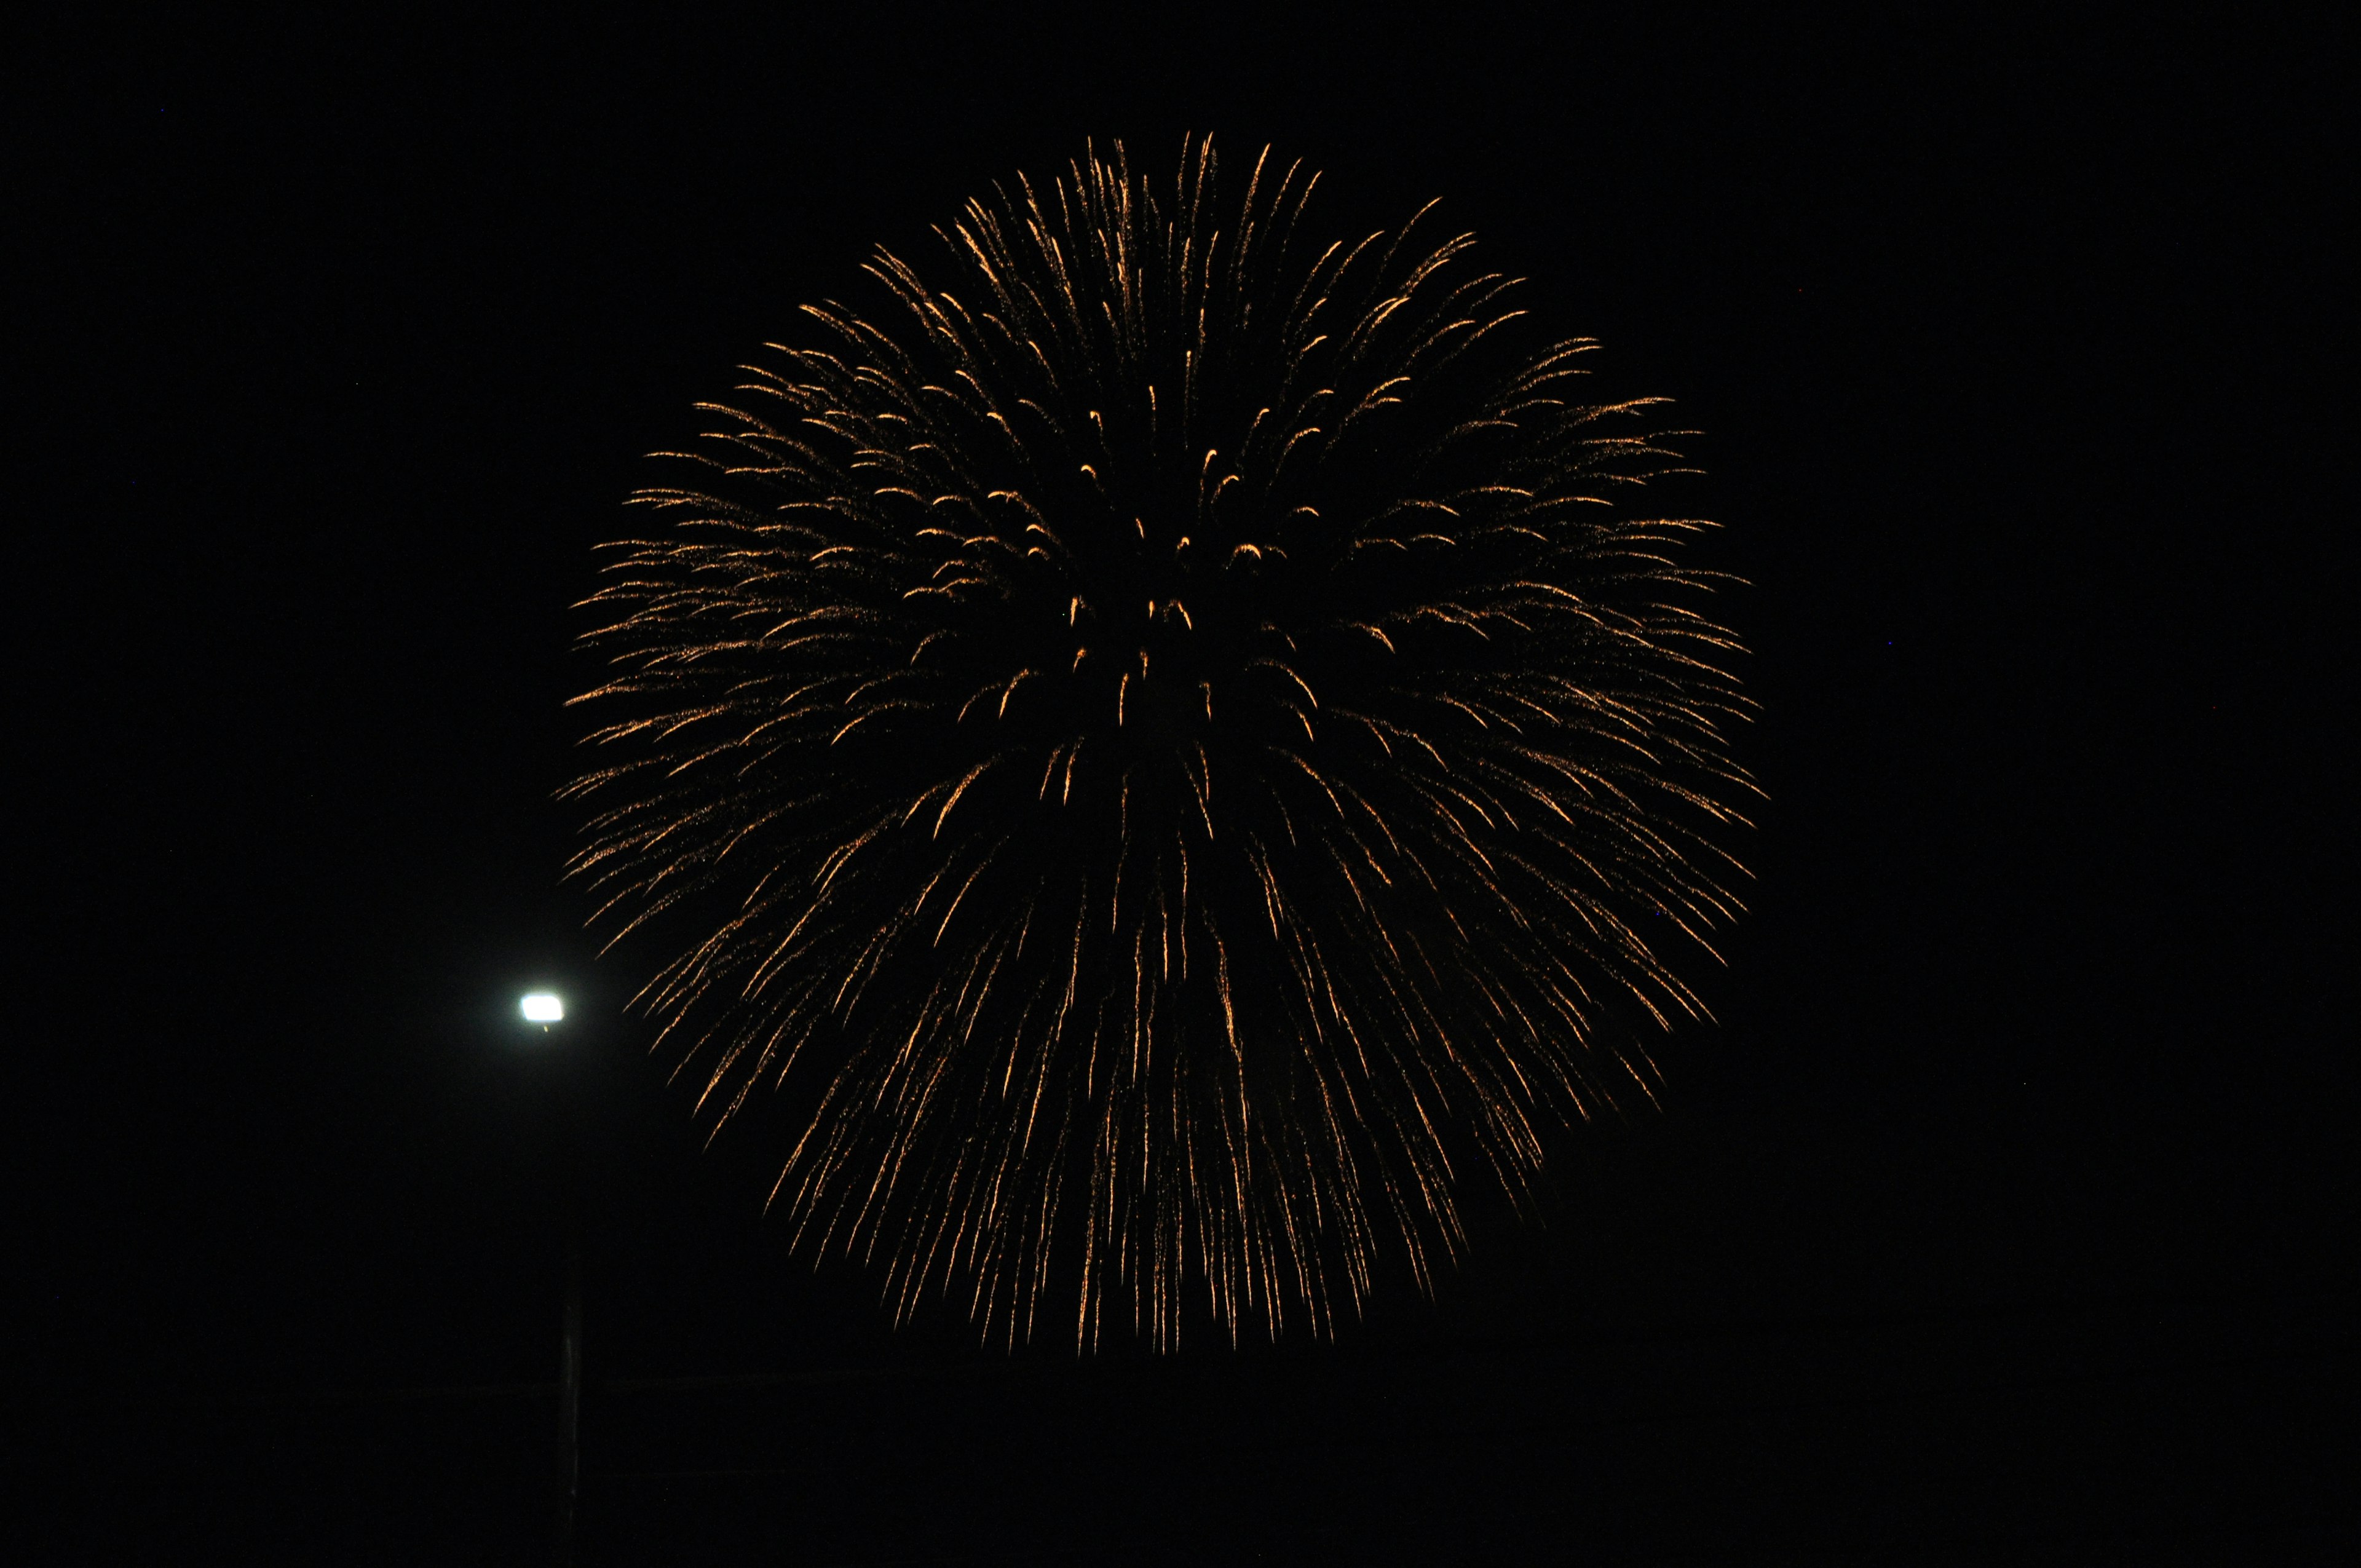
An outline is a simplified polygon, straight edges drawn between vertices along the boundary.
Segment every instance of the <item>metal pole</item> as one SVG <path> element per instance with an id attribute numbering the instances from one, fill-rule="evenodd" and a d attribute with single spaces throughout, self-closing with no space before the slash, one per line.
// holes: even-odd
<path id="1" fill-rule="evenodd" d="M 581 1262 L 578 1225 L 569 1213 L 560 1345 L 556 1519 L 555 1560 L 559 1568 L 571 1568 L 575 1559 L 574 1544 L 579 1497 L 579 1422 L 581 1400 L 583 1326 Z"/>
<path id="2" fill-rule="evenodd" d="M 583 1387 L 583 1178 L 577 1107 L 580 1039 L 568 1041 L 574 1048 L 551 1062 L 557 1079 L 553 1087 L 556 1105 L 562 1238 L 564 1250 L 564 1290 L 560 1322 L 554 1560 L 559 1568 L 573 1568 L 580 1497 L 580 1420 Z"/>

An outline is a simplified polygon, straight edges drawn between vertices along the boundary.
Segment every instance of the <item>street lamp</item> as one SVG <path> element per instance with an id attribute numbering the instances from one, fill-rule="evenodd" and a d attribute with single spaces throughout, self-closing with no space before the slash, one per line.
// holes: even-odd
<path id="1" fill-rule="evenodd" d="M 564 1568 L 571 1563 L 579 1492 L 579 1425 L 582 1388 L 583 1325 L 580 1196 L 575 1127 L 565 1085 L 557 1086 L 565 1253 L 565 1289 L 561 1318 L 557 1453 L 558 1464 L 555 1561 Z M 563 1000 L 554 992 L 537 990 L 521 996 L 518 1012 L 526 1023 L 538 1025 L 545 1034 L 565 1018 Z"/>

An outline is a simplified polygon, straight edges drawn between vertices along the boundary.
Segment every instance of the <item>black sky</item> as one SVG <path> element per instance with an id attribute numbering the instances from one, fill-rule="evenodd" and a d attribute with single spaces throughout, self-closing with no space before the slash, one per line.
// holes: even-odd
<path id="1" fill-rule="evenodd" d="M 14 794 L 8 1380 L 60 1544 L 243 1538 L 262 1556 L 499 1558 L 536 1530 L 544 1406 L 518 1399 L 302 1404 L 298 1393 L 536 1383 L 551 1376 L 554 1069 L 507 1022 L 520 982 L 558 981 L 589 1003 L 573 1046 L 592 1211 L 592 1509 L 618 1562 L 715 1543 L 729 1561 L 1351 1561 L 1412 1541 L 1428 1552 L 1760 1556 L 2169 1545 L 2209 1559 L 2333 1537 L 2328 1486 L 2352 1443 L 2313 1426 L 2351 1359 L 2351 829 L 2333 765 L 2352 702 L 2329 672 L 2349 635 L 2347 469 L 2332 38 L 2256 37 L 2193 8 L 2009 27 L 1973 17 L 1878 28 L 1677 6 L 1641 23 L 1449 6 L 1398 29 L 1353 9 L 1232 24 L 1166 10 L 944 27 L 872 8 L 739 25 L 595 7 L 433 29 L 408 16 L 53 31 L 15 61 L 16 342 Z M 1601 337 L 1617 389 L 1673 395 L 1707 469 L 1684 503 L 1719 520 L 1763 716 L 1745 752 L 1767 788 L 1753 910 L 1709 994 L 1722 1021 L 1670 1045 L 1666 1110 L 1568 1138 L 1541 1228 L 1496 1223 L 1432 1307 L 1398 1289 L 1337 1346 L 1071 1365 L 975 1352 L 952 1310 L 892 1334 L 861 1271 L 784 1259 L 757 1144 L 701 1145 L 562 886 L 580 598 L 641 465 L 803 300 L 846 293 L 873 243 L 914 251 L 970 192 L 1115 135 L 1154 167 L 1189 129 L 1323 166 L 1339 226 L 1395 220 L 1434 195 L 1571 330 Z M 619 1379 L 897 1368 L 901 1376 L 711 1404 Z M 652 1482 L 647 1472 L 736 1466 L 787 1475 Z"/>

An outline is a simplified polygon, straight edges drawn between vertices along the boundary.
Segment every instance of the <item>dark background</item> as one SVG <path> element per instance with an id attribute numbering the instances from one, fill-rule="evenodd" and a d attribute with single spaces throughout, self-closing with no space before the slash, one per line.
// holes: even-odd
<path id="1" fill-rule="evenodd" d="M 34 1558 L 210 1548 L 300 1561 L 514 1561 L 542 1551 L 554 1415 L 558 1102 L 574 1095 L 589 1208 L 587 1562 L 2232 1561 L 2327 1555 L 2353 1527 L 2352 953 L 2342 773 L 2350 444 L 2334 122 L 2342 43 L 2163 5 L 2130 22 L 1969 18 L 1872 27 L 1673 6 L 1642 23 L 1448 6 L 1399 26 L 1356 8 L 1235 23 L 1165 7 L 954 25 L 873 7 L 692 25 L 599 6 L 448 27 L 346 18 L 152 27 L 93 15 L 16 46 L 13 468 L 6 1395 Z M 1159 168 L 1189 128 L 1322 166 L 1337 229 L 1396 220 L 1437 193 L 1566 330 L 1601 336 L 1609 390 L 1670 394 L 1708 473 L 1674 503 L 1718 518 L 1763 718 L 1744 744 L 1765 787 L 1752 911 L 1708 991 L 1720 1020 L 1669 1044 L 1664 1110 L 1581 1129 L 1556 1154 L 1541 1223 L 1492 1215 L 1433 1305 L 1395 1285 L 1335 1344 L 983 1353 L 948 1306 L 895 1332 L 859 1268 L 787 1259 L 758 1142 L 702 1143 L 564 886 L 579 598 L 641 464 L 804 299 L 848 293 L 873 242 L 912 253 L 969 192 L 1115 134 Z M 521 986 L 561 985 L 578 1018 L 545 1039 L 511 1024 Z"/>

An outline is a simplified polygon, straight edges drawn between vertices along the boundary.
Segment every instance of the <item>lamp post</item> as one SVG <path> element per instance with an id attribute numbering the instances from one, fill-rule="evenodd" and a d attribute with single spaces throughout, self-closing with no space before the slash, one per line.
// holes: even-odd
<path id="1" fill-rule="evenodd" d="M 583 1311 L 582 1308 L 581 1223 L 576 1135 L 566 1084 L 556 1085 L 560 1170 L 564 1263 L 564 1291 L 560 1322 L 555 1541 L 555 1562 L 562 1568 L 572 1565 L 579 1487 L 579 1426 L 582 1384 Z M 533 992 L 520 999 L 522 1019 L 549 1033 L 566 1018 L 562 998 L 549 992 Z"/>

